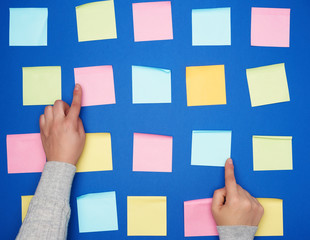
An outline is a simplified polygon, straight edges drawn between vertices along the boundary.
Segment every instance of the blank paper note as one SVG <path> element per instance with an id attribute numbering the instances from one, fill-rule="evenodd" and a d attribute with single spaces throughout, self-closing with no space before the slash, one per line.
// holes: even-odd
<path id="1" fill-rule="evenodd" d="M 231 8 L 211 8 L 209 9 L 192 9 L 192 45 L 195 46 L 218 45 L 231 45 Z"/>
<path id="2" fill-rule="evenodd" d="M 290 101 L 289 91 L 287 81 L 284 62 L 280 64 L 278 64 L 261 67 L 249 69 L 246 70 L 246 72 L 252 107 Z"/>
<path id="3" fill-rule="evenodd" d="M 127 236 L 167 236 L 167 201 L 166 197 L 155 196 L 127 196 Z"/>
<path id="4" fill-rule="evenodd" d="M 115 104 L 115 94 L 114 83 L 113 70 L 112 66 L 108 65 L 109 66 L 100 66 L 88 67 L 76 68 L 74 69 L 75 79 L 75 83 L 79 83 L 81 86 L 83 91 L 82 100 L 82 106 L 102 105 L 111 104 Z"/>
<path id="5" fill-rule="evenodd" d="M 278 8 L 261 8 L 253 7 L 252 10 L 251 33 L 251 45 L 254 46 L 279 47 L 289 47 L 290 43 L 290 9 Z"/>
<path id="6" fill-rule="evenodd" d="M 132 66 L 132 94 L 133 100 L 132 98 L 133 103 L 171 103 L 171 71 L 167 69 L 139 66 Z"/>
<path id="7" fill-rule="evenodd" d="M 88 232 L 111 231 L 118 230 L 117 204 L 116 203 L 116 195 L 114 191 L 111 192 L 95 193 L 83 195 L 77 198 L 78 221 L 79 227 L 79 232 L 82 233 Z"/>
<path id="8" fill-rule="evenodd" d="M 224 65 L 216 65 L 212 66 L 198 66 L 186 67 L 186 79 L 187 101 L 187 106 L 217 105 L 226 104 L 226 95 L 225 78 L 225 74 Z"/>
<path id="9" fill-rule="evenodd" d="M 86 133 L 86 139 L 84 149 L 82 154 L 76 166 L 77 170 L 75 171 L 80 172 L 104 171 L 113 170 L 112 161 L 112 154 L 111 137 L 110 133 Z"/>
<path id="10" fill-rule="evenodd" d="M 153 134 L 134 133 L 133 156 L 133 171 L 158 172 L 172 172 L 172 158 L 173 138 L 170 136 L 157 135 Z"/>
<path id="11" fill-rule="evenodd" d="M 33 134 L 25 134 L 7 135 L 7 159 L 8 173 L 23 173 L 42 172 L 43 169 L 46 162 L 46 158 L 42 144 L 40 135 L 38 132 Z"/>
<path id="12" fill-rule="evenodd" d="M 214 166 L 225 166 L 226 161 L 231 155 L 231 143 L 232 131 L 213 131 L 197 130 L 192 132 L 192 146 L 191 161 L 191 165 Z"/>
<path id="13" fill-rule="evenodd" d="M 23 105 L 50 105 L 54 104 L 54 102 L 62 97 L 61 90 L 61 66 L 49 66 L 47 67 L 23 67 Z"/>
<path id="14" fill-rule="evenodd" d="M 9 46 L 47 46 L 47 30 L 48 12 L 48 8 L 10 8 L 10 18 L 9 41 Z"/>
<path id="15" fill-rule="evenodd" d="M 258 229 L 255 235 L 256 236 L 283 236 L 283 200 L 281 199 L 265 198 L 257 198 L 257 199 L 264 208 L 264 214 L 258 226 Z"/>
<path id="16" fill-rule="evenodd" d="M 22 222 L 23 222 L 26 216 L 29 206 L 30 203 L 33 197 L 33 195 L 27 195 L 25 196 L 21 196 L 21 200 L 22 216 Z"/>
<path id="17" fill-rule="evenodd" d="M 293 170 L 292 151 L 292 136 L 253 136 L 253 167 L 254 171 L 275 170 Z"/>
<path id="18" fill-rule="evenodd" d="M 202 236 L 213 236 L 218 235 L 216 224 L 213 217 L 211 209 L 212 202 L 212 198 L 208 198 L 206 199 L 202 199 L 187 201 L 184 202 L 184 225 L 185 237 Z"/>
<path id="19" fill-rule="evenodd" d="M 114 0 L 104 0 L 106 1 L 101 1 L 89 3 L 82 5 L 76 7 L 76 16 L 77 22 L 78 38 L 79 42 L 108 39 L 116 39 L 117 37 L 115 15 L 114 4 Z"/>
<path id="20" fill-rule="evenodd" d="M 133 14 L 134 36 L 134 42 L 144 41 L 163 40 L 168 40 L 173 39 L 172 17 L 171 8 L 171 1 L 162 1 L 160 2 L 155 2 L 133 3 L 132 6 Z"/>

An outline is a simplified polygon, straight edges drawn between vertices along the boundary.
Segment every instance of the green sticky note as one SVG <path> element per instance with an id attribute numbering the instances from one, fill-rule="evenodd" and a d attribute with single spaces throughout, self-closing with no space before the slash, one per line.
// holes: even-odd
<path id="1" fill-rule="evenodd" d="M 251 103 L 252 107 L 270 104 L 290 101 L 290 99 L 284 62 L 280 64 L 278 64 L 261 67 L 249 69 L 246 70 L 248 85 L 251 99 Z"/>
<path id="2" fill-rule="evenodd" d="M 117 38 L 116 25 L 115 19 L 114 0 L 105 0 L 107 1 L 102 1 L 90 3 L 82 5 L 76 7 L 76 13 L 78 34 L 78 38 L 79 42 L 97 40 L 109 39 L 113 39 Z"/>
<path id="3" fill-rule="evenodd" d="M 61 99 L 61 66 L 48 66 L 46 67 L 23 67 L 23 105 L 49 105 L 54 103 L 56 99 Z"/>
<path id="4" fill-rule="evenodd" d="M 254 171 L 275 170 L 293 170 L 292 155 L 292 136 L 253 136 L 253 167 Z"/>

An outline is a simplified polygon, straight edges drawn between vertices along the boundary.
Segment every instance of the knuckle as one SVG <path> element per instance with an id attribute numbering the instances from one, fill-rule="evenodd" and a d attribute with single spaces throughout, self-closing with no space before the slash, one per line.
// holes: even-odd
<path id="1" fill-rule="evenodd" d="M 242 208 L 247 211 L 251 211 L 252 210 L 252 206 L 251 201 L 247 200 L 244 200 L 242 203 Z"/>

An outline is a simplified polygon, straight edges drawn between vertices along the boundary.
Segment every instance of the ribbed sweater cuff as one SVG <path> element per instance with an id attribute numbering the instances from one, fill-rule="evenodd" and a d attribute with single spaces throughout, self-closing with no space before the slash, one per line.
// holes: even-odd
<path id="1" fill-rule="evenodd" d="M 257 226 L 217 226 L 217 229 L 219 234 L 220 240 L 253 240 L 256 232 L 257 230 Z"/>

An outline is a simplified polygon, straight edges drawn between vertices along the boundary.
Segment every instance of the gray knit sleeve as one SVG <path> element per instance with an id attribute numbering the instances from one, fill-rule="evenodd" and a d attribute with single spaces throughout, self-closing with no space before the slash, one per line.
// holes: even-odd
<path id="1" fill-rule="evenodd" d="M 75 166 L 67 163 L 59 162 L 46 162 L 42 175 L 34 196 L 30 203 L 27 214 L 19 231 L 17 238 L 17 240 L 30 239 L 40 239 L 44 240 L 49 239 L 66 239 L 67 235 L 67 228 L 71 212 L 69 202 L 72 182 L 75 174 L 76 168 Z"/>
<path id="2" fill-rule="evenodd" d="M 257 231 L 257 227 L 255 226 L 217 226 L 217 228 L 219 235 L 219 239 L 222 240 L 253 240 L 256 232 Z"/>

